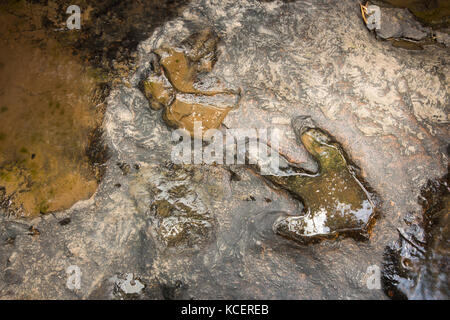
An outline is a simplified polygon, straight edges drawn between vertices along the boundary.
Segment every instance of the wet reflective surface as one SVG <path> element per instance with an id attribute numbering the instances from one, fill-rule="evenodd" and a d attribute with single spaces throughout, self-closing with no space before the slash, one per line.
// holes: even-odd
<path id="1" fill-rule="evenodd" d="M 292 216 L 279 219 L 274 226 L 276 232 L 286 237 L 305 243 L 323 238 L 334 238 L 341 234 L 350 234 L 362 236 L 366 236 L 375 214 L 375 208 L 371 196 L 362 183 L 356 176 L 354 171 L 347 162 L 344 152 L 338 143 L 333 141 L 329 135 L 317 128 L 311 118 L 302 116 L 294 119 L 292 125 L 297 138 L 302 142 L 306 149 L 319 163 L 319 171 L 315 174 L 300 173 L 295 175 L 284 177 L 267 177 L 286 189 L 296 197 L 303 200 L 306 208 L 302 215 L 290 213 Z"/>
<path id="2" fill-rule="evenodd" d="M 409 217 L 409 227 L 405 229 L 399 229 L 399 240 L 386 248 L 383 274 L 384 290 L 391 297 L 395 299 L 447 299 L 450 295 L 448 276 L 450 272 L 449 266 L 450 258 L 450 200 L 449 175 L 436 181 L 429 181 L 422 191 L 419 201 L 423 208 L 423 215 Z"/>
<path id="3" fill-rule="evenodd" d="M 380 1 L 376 1 L 374 2 L 386 3 L 394 6 L 401 7 L 405 7 L 409 9 L 412 13 L 422 21 L 432 25 L 439 26 L 448 26 L 449 22 L 450 8 L 450 3 L 445 0 L 426 1 L 420 0 L 382 0 Z"/>
<path id="4" fill-rule="evenodd" d="M 94 131 L 101 123 L 101 112 L 97 107 L 100 103 L 97 90 L 102 75 L 94 69 L 85 65 L 78 59 L 72 56 L 71 51 L 53 39 L 46 36 L 45 30 L 34 25 L 33 16 L 27 16 L 27 11 L 35 7 L 27 8 L 22 2 L 14 6 L 0 5 L 1 33 L 0 69 L 0 200 L 6 207 L 8 214 L 20 217 L 28 217 L 50 212 L 67 209 L 79 200 L 88 198 L 96 191 L 98 176 L 86 153 Z"/>
<path id="5" fill-rule="evenodd" d="M 449 55 L 447 47 L 432 45 L 415 51 L 394 47 L 369 32 L 361 19 L 359 4 L 352 0 L 282 1 L 225 0 L 221 1 L 193 0 L 177 14 L 161 14 L 161 1 L 125 2 L 110 1 L 91 3 L 92 11 L 84 6 L 86 27 L 75 41 L 92 61 L 104 61 L 118 77 L 112 80 L 100 136 L 109 150 L 103 177 L 92 197 L 69 208 L 26 220 L 0 215 L 0 298 L 146 299 L 387 299 L 395 295 L 381 287 L 369 286 L 370 270 L 382 270 L 387 247 L 399 239 L 399 231 L 427 255 L 408 233 L 411 221 L 422 215 L 423 210 L 416 200 L 427 181 L 443 176 L 447 172 Z M 162 116 L 175 99 L 188 105 L 221 105 L 228 100 L 207 93 L 227 91 L 212 79 L 220 79 L 225 88 L 241 89 L 240 107 L 229 110 L 222 123 L 228 128 L 278 128 L 283 134 L 279 152 L 305 181 L 289 191 L 246 166 L 202 165 L 175 166 L 171 163 L 172 131 Z M 335 220 L 339 232 L 346 225 L 356 226 L 358 236 L 347 234 L 325 241 L 304 243 L 304 232 L 283 237 L 273 231 L 273 225 L 280 219 L 299 217 L 311 207 L 346 214 Z M 154 61 L 160 62 L 159 48 L 169 56 L 179 52 L 199 70 L 193 85 L 181 82 L 187 92 L 181 92 L 172 85 L 163 66 L 157 75 Z M 433 276 L 421 277 L 421 286 L 443 293 L 446 279 L 445 259 L 429 259 Z M 381 199 L 377 206 L 382 214 L 371 228 L 366 227 L 367 215 L 357 220 L 355 214 L 363 210 L 369 184 Z M 300 115 L 310 115 L 317 125 L 298 139 L 290 122 Z M 66 268 L 77 265 L 83 273 L 79 290 L 68 290 Z M 209 55 L 208 37 L 199 37 L 199 32 L 211 28 L 218 36 L 216 55 Z M 441 235 L 432 237 L 437 239 L 435 253 L 447 258 Z M 64 3 L 55 7 L 60 17 L 54 21 L 65 21 Z M 192 79 L 185 64 L 179 71 L 183 79 Z M 143 89 L 139 82 L 148 78 L 154 85 Z M 405 284 L 416 283 L 414 267 Z M 404 266 L 415 266 L 415 260 L 402 259 Z M 359 241 L 367 230 L 371 231 L 367 241 Z M 183 114 L 189 114 L 189 106 L 180 105 Z M 176 70 L 176 58 L 167 66 Z M 135 59 L 127 60 L 136 48 Z M 361 169 L 352 168 L 349 158 Z M 367 184 L 359 186 L 354 178 Z M 445 219 L 435 224 L 443 227 Z"/>
<path id="6" fill-rule="evenodd" d="M 166 247 L 197 247 L 210 239 L 213 231 L 214 218 L 197 193 L 197 185 L 202 177 L 201 172 L 192 167 L 175 165 L 169 162 L 159 166 L 142 167 L 139 172 L 131 187 L 131 191 L 137 202 L 138 209 L 145 213 L 152 222 L 152 232 L 163 250 Z"/>
<path id="7" fill-rule="evenodd" d="M 163 117 L 167 124 L 173 127 L 186 129 L 194 136 L 194 122 L 198 121 L 202 123 L 201 133 L 209 129 L 218 129 L 229 111 L 238 106 L 239 96 L 236 91 L 226 87 L 218 78 L 207 75 L 212 70 L 217 58 L 217 44 L 219 40 L 213 30 L 206 28 L 190 36 L 181 42 L 180 48 L 163 47 L 155 50 L 156 55 L 152 56 L 151 69 L 148 76 L 140 84 L 141 89 L 149 100 L 152 109 L 158 110 L 165 106 Z"/>

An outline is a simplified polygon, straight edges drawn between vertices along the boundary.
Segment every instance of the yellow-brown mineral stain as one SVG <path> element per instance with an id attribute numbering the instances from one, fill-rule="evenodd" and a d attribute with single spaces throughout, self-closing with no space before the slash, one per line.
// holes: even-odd
<path id="1" fill-rule="evenodd" d="M 199 92 L 194 88 L 194 83 L 196 74 L 196 70 L 183 52 L 174 49 L 168 48 L 166 49 L 161 49 L 156 51 L 161 57 L 160 63 L 164 68 L 167 72 L 167 77 L 176 90 L 187 93 L 195 93 Z"/>
<path id="2" fill-rule="evenodd" d="M 8 199 L 8 212 L 20 216 L 27 217 L 71 207 L 77 200 L 89 198 L 97 189 L 97 181 L 86 155 L 90 134 L 99 124 L 99 117 L 92 100 L 94 91 L 98 82 L 94 72 L 85 67 L 82 63 L 72 56 L 71 51 L 62 47 L 55 41 L 47 37 L 42 30 L 29 31 L 29 21 L 8 13 L 8 10 L 0 10 L 1 27 L 0 80 L 0 198 Z"/>
<path id="3" fill-rule="evenodd" d="M 148 97 L 152 97 L 150 105 L 153 110 L 158 110 L 171 103 L 174 97 L 174 91 L 166 79 L 162 76 L 151 76 L 148 80 L 143 82 L 143 88 L 144 94 Z"/>
<path id="4" fill-rule="evenodd" d="M 219 127 L 229 111 L 237 106 L 239 101 L 238 93 L 228 88 L 216 77 L 207 75 L 212 71 L 216 57 L 216 47 L 219 40 L 212 30 L 205 29 L 184 40 L 180 48 L 163 47 L 154 51 L 157 57 L 153 63 L 153 72 L 141 84 L 141 89 L 149 101 L 152 109 L 158 110 L 165 107 L 162 115 L 167 124 L 173 127 L 182 128 L 190 132 L 192 136 L 197 135 L 194 131 L 194 122 L 201 121 L 201 134 L 210 129 L 215 129 Z"/>
<path id="5" fill-rule="evenodd" d="M 183 128 L 192 133 L 194 132 L 194 124 L 196 121 L 201 122 L 202 133 L 207 130 L 218 128 L 223 121 L 227 113 L 233 107 L 224 108 L 220 108 L 210 105 L 182 101 L 177 99 L 168 107 L 163 115 L 165 121 L 171 126 L 176 127 Z"/>

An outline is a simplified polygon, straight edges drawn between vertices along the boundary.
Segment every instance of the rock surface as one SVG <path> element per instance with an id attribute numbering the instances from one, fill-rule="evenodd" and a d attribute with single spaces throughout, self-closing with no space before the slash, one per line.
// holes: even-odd
<path id="1" fill-rule="evenodd" d="M 401 38 L 418 41 L 423 40 L 432 35 L 432 31 L 431 28 L 422 26 L 422 24 L 415 19 L 408 9 L 394 8 L 384 8 L 380 8 L 381 16 L 380 29 L 376 30 L 376 34 L 382 39 L 397 38 Z"/>
<path id="2" fill-rule="evenodd" d="M 429 182 L 423 190 L 419 200 L 423 208 L 423 214 L 412 215 L 408 218 L 409 226 L 406 230 L 399 228 L 399 240 L 386 248 L 383 275 L 384 289 L 389 296 L 396 299 L 448 299 L 450 292 L 448 277 L 450 273 L 449 265 L 450 259 L 450 200 L 449 175 L 444 178 Z"/>
<path id="3" fill-rule="evenodd" d="M 137 71 L 111 92 L 104 120 L 104 138 L 110 149 L 111 156 L 102 182 L 92 199 L 78 203 L 68 210 L 26 221 L 16 221 L 0 216 L 0 295 L 1 299 L 24 298 L 129 298 L 117 291 L 117 287 L 128 288 L 123 282 L 130 274 L 144 286 L 133 298 L 201 298 L 362 299 L 387 298 L 383 290 L 367 286 L 368 267 L 382 268 L 384 249 L 398 238 L 397 229 L 408 227 L 404 220 L 408 212 L 422 212 L 416 200 L 425 181 L 445 175 L 447 168 L 448 117 L 449 59 L 448 49 L 428 45 L 421 52 L 409 52 L 379 41 L 368 31 L 361 20 L 358 2 L 349 0 L 280 2 L 193 0 L 181 15 L 155 30 L 151 37 L 140 44 Z M 310 115 L 319 126 L 334 136 L 361 170 L 361 175 L 380 196 L 382 217 L 375 224 L 369 241 L 359 242 L 349 238 L 303 246 L 273 233 L 272 226 L 282 212 L 301 212 L 301 203 L 286 192 L 274 189 L 264 178 L 245 166 L 201 166 L 175 169 L 175 178 L 167 180 L 167 185 L 157 185 L 172 171 L 164 168 L 172 146 L 170 130 L 162 120 L 161 111 L 153 111 L 137 84 L 151 65 L 151 53 L 163 44 L 174 46 L 205 26 L 212 27 L 223 41 L 218 46 L 218 59 L 211 74 L 242 90 L 240 108 L 229 112 L 224 122 L 228 128 L 278 126 L 285 135 L 279 151 L 293 163 L 304 167 L 313 162 L 307 151 L 296 143 L 289 121 L 297 115 Z M 169 210 L 177 220 L 172 226 L 181 226 L 183 220 L 202 224 L 183 241 L 168 245 L 163 229 Z M 190 172 L 180 185 L 193 197 L 186 205 L 200 214 L 189 217 L 177 201 L 185 201 L 162 191 L 175 183 L 177 173 Z M 77 265 L 82 273 L 80 289 L 67 288 L 67 267 Z M 116 163 L 128 165 L 125 173 Z M 69 217 L 70 223 L 59 223 Z"/>

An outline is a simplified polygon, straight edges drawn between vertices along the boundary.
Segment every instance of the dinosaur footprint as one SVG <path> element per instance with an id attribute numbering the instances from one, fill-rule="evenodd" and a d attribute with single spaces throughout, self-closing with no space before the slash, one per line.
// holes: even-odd
<path id="1" fill-rule="evenodd" d="M 280 217 L 274 224 L 274 230 L 279 234 L 288 238 L 304 243 L 327 238 L 334 238 L 341 234 L 353 236 L 367 236 L 375 214 L 375 206 L 372 199 L 372 195 L 365 188 L 361 180 L 357 178 L 354 171 L 348 162 L 344 152 L 340 145 L 336 142 L 325 132 L 317 128 L 313 121 L 309 117 L 301 116 L 292 120 L 292 126 L 297 137 L 319 164 L 319 170 L 317 174 L 299 173 L 287 176 L 267 176 L 271 181 L 287 190 L 296 197 L 304 200 L 305 210 L 303 215 L 295 216 Z"/>
<path id="2" fill-rule="evenodd" d="M 210 29 L 205 29 L 184 40 L 178 48 L 164 46 L 154 51 L 151 58 L 152 62 L 152 69 L 145 79 L 141 80 L 140 87 L 144 94 L 149 100 L 151 108 L 155 110 L 164 109 L 162 116 L 166 123 L 171 127 L 187 129 L 194 136 L 194 122 L 199 121 L 202 127 L 202 133 L 209 129 L 215 129 L 219 127 L 229 111 L 238 106 L 240 96 L 238 90 L 230 88 L 218 78 L 210 74 L 217 59 L 217 45 L 219 40 L 216 34 Z"/>

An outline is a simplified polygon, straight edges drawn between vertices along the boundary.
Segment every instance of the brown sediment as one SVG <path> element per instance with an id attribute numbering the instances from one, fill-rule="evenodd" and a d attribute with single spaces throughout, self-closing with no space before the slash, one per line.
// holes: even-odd
<path id="1" fill-rule="evenodd" d="M 419 43 L 416 43 L 414 42 L 401 39 L 394 39 L 390 40 L 393 46 L 396 47 L 405 49 L 410 50 L 423 50 L 423 46 Z"/>
<path id="2" fill-rule="evenodd" d="M 129 73 L 138 43 L 150 35 L 154 28 L 182 11 L 187 1 L 181 0 L 170 1 L 156 0 L 137 2 L 80 0 L 77 4 L 81 10 L 81 30 L 68 30 L 66 26 L 67 15 L 66 10 L 73 3 L 68 0 L 30 1 L 22 0 L 0 3 L 2 51 L 0 55 L 0 167 L 0 204 L 2 211 L 18 216 L 29 216 L 67 208 L 77 200 L 89 198 L 95 190 L 105 171 L 104 164 L 108 156 L 106 147 L 103 143 L 101 124 L 105 107 L 104 101 L 111 83 L 119 81 Z"/>
<path id="3" fill-rule="evenodd" d="M 195 137 L 194 122 L 202 121 L 201 131 L 202 135 L 207 129 L 214 129 L 219 127 L 229 111 L 237 106 L 239 99 L 239 95 L 231 89 L 227 88 L 217 77 L 209 77 L 206 73 L 211 71 L 216 59 L 216 47 L 219 40 L 212 30 L 207 28 L 190 36 L 181 43 L 182 49 L 178 49 L 165 47 L 155 50 L 157 57 L 153 63 L 153 71 L 147 78 L 142 80 L 139 86 L 149 101 L 151 108 L 157 110 L 165 107 L 162 116 L 169 126 L 186 129 Z"/>
<path id="4" fill-rule="evenodd" d="M 183 52 L 175 49 L 168 48 L 166 49 L 161 49 L 156 51 L 161 57 L 160 62 L 164 69 L 167 73 L 167 77 L 176 90 L 187 93 L 197 93 L 194 87 L 194 83 L 196 74 L 196 70 Z"/>
<path id="5" fill-rule="evenodd" d="M 202 127 L 201 128 L 203 134 L 205 130 L 218 128 L 223 121 L 228 112 L 234 107 L 234 101 L 224 106 L 218 106 L 215 99 L 195 99 L 199 97 L 188 95 L 181 95 L 179 94 L 173 103 L 167 107 L 163 115 L 164 120 L 171 126 L 179 128 L 183 128 L 192 133 L 194 133 L 194 123 L 197 121 L 201 122 Z"/>
<path id="6" fill-rule="evenodd" d="M 164 76 L 160 75 L 161 76 L 152 76 L 146 81 L 142 83 L 143 88 L 142 89 L 145 96 L 149 99 L 151 108 L 154 110 L 158 110 L 169 104 L 173 101 L 174 95 L 174 91 L 170 84 Z"/>

